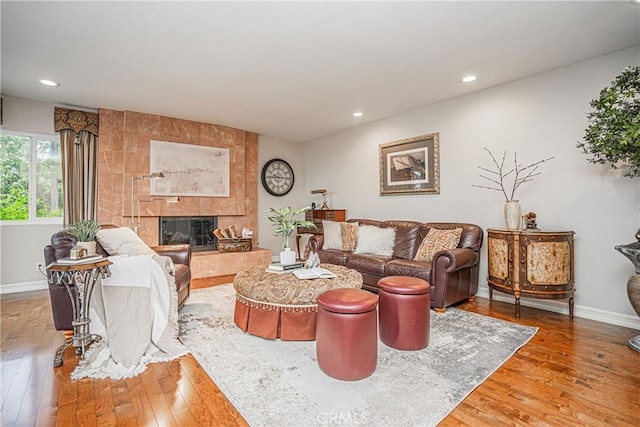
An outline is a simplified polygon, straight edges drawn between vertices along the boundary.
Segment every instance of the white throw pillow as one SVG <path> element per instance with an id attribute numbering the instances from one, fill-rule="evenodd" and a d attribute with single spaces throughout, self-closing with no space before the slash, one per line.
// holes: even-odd
<path id="1" fill-rule="evenodd" d="M 324 237 L 323 244 L 323 249 L 335 249 L 340 250 L 342 247 L 342 235 L 340 223 L 334 221 L 322 220 Z"/>
<path id="2" fill-rule="evenodd" d="M 384 228 L 367 225 L 362 225 L 358 227 L 357 240 L 357 245 L 354 251 L 355 254 L 371 254 L 385 256 L 392 256 L 395 243 L 396 230 L 393 228 Z"/>
<path id="3" fill-rule="evenodd" d="M 117 228 L 100 229 L 96 235 L 96 239 L 109 255 L 126 255 L 130 256 L 141 255 L 156 255 L 156 252 L 151 249 L 134 231 L 126 227 L 121 227 Z"/>

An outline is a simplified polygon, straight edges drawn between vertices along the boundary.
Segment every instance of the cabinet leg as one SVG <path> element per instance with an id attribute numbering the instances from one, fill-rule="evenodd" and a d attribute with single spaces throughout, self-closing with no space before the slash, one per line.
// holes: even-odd
<path id="1" fill-rule="evenodd" d="M 519 319 L 520 317 L 520 298 L 518 297 L 516 297 L 515 306 L 515 315 L 516 319 Z"/>
<path id="2" fill-rule="evenodd" d="M 570 318 L 573 319 L 574 317 L 574 298 L 572 297 L 570 297 L 569 302 L 569 310 Z"/>

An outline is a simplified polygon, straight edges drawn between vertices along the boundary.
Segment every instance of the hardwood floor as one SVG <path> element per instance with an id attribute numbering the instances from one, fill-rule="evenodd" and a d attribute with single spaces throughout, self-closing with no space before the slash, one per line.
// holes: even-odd
<path id="1" fill-rule="evenodd" d="M 247 424 L 191 355 L 169 363 L 153 364 L 139 376 L 124 380 L 69 380 L 70 374 L 78 362 L 72 348 L 67 350 L 62 367 L 53 369 L 52 362 L 55 350 L 64 340 L 63 334 L 53 328 L 48 291 L 36 291 L 1 296 L 1 426 L 89 426 L 93 425 L 172 426 L 241 426 Z M 640 355 L 626 346 L 627 340 L 640 332 L 630 329 L 578 318 L 571 321 L 567 316 L 522 306 L 522 315 L 518 323 L 540 327 L 536 336 L 464 400 L 440 425 L 445 426 L 545 425 L 554 426 L 582 425 L 593 426 L 640 426 Z M 513 305 L 477 298 L 475 302 L 461 304 L 459 308 L 514 322 Z"/>

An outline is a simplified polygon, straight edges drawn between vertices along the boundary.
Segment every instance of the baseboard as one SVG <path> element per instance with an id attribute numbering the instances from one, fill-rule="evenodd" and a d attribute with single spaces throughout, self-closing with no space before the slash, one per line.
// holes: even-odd
<path id="1" fill-rule="evenodd" d="M 4 284 L 0 286 L 0 294 L 8 294 L 13 293 L 48 289 L 47 281 L 34 281 L 32 282 L 27 282 L 8 284 Z"/>
<path id="2" fill-rule="evenodd" d="M 631 315 L 627 315 L 579 305 L 574 305 L 574 316 L 606 323 L 640 330 L 640 317 Z M 525 306 L 563 314 L 569 315 L 568 301 L 541 300 L 522 297 L 520 301 L 521 306 Z M 493 292 L 493 299 L 498 301 L 510 303 L 515 305 L 515 298 L 510 295 Z M 485 287 L 478 290 L 477 296 L 482 297 L 489 298 L 489 290 Z"/>

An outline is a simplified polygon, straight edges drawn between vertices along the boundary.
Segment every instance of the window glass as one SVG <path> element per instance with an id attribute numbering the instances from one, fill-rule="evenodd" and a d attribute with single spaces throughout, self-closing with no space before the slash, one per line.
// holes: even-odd
<path id="1" fill-rule="evenodd" d="M 36 168 L 36 217 L 40 218 L 45 217 L 61 217 L 63 206 L 61 164 L 59 142 L 50 140 L 38 139 L 36 142 L 37 151 Z"/>
<path id="2" fill-rule="evenodd" d="M 54 136 L 49 137 L 24 134 L 13 134 L 1 133 L 0 138 L 0 221 L 25 221 L 46 218 L 61 218 L 63 213 L 63 204 L 60 147 L 59 140 Z"/>
<path id="3" fill-rule="evenodd" d="M 0 204 L 0 220 L 29 220 L 29 151 L 31 138 L 14 135 L 8 135 L 4 134 L 0 136 L 1 149 L 0 152 L 0 162 L 2 166 Z"/>

